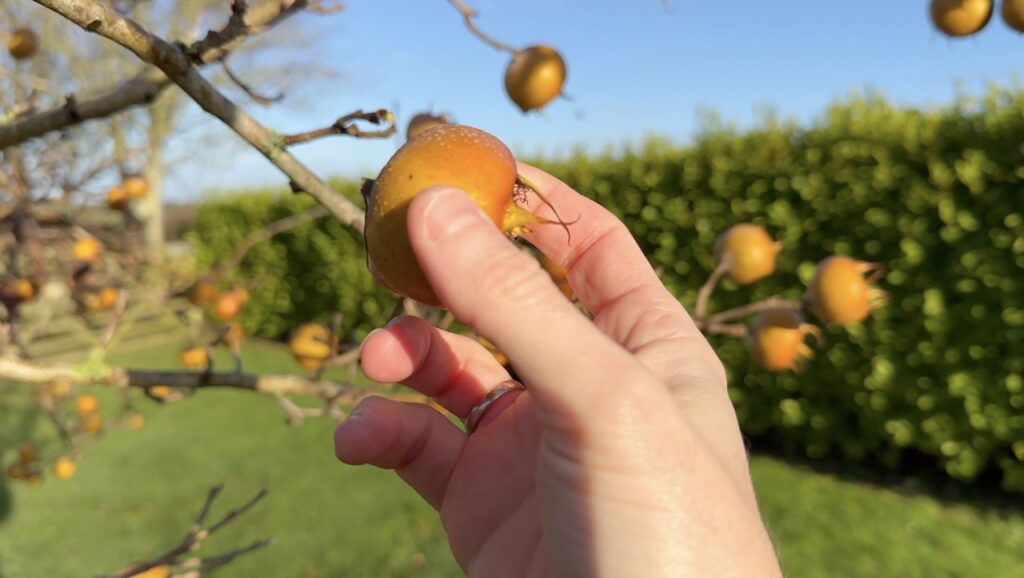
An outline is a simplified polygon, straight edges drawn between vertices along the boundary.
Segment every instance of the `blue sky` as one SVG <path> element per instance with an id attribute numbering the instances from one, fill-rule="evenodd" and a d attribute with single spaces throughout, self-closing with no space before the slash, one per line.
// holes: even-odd
<path id="1" fill-rule="evenodd" d="M 281 133 L 322 127 L 352 109 L 396 108 L 402 127 L 411 115 L 430 108 L 496 134 L 520 154 L 561 154 L 578 145 L 596 148 L 640 140 L 653 133 L 683 143 L 695 135 L 702 110 L 716 110 L 724 120 L 742 125 L 751 123 L 764 108 L 806 121 L 821 113 L 830 102 L 855 90 L 872 89 L 906 105 L 924 106 L 948 103 L 958 90 L 977 94 L 990 82 L 1011 83 L 1017 79 L 1024 40 L 995 17 L 985 30 L 969 39 L 949 40 L 932 29 L 925 0 L 672 0 L 670 12 L 657 0 L 466 0 L 480 11 L 479 26 L 500 40 L 518 46 L 547 42 L 561 51 L 569 65 L 566 91 L 574 100 L 555 102 L 541 115 L 521 115 L 503 93 L 503 73 L 509 57 L 480 42 L 465 29 L 460 16 L 445 0 L 348 0 L 345 11 L 326 17 L 307 15 L 277 33 L 307 36 L 319 63 L 338 71 L 338 78 L 315 78 L 295 96 L 269 109 L 246 105 L 257 117 Z M 238 144 L 214 166 L 198 158 L 183 163 L 167 183 L 170 199 L 190 199 L 210 190 L 252 186 L 283 186 L 287 181 L 262 157 Z M 302 160 L 323 176 L 374 176 L 398 145 L 398 140 L 372 141 L 332 138 L 292 149 Z"/>

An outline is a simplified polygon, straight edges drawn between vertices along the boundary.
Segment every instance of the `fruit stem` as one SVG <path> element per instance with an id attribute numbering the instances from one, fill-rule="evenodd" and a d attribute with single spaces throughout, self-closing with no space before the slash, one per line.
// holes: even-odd
<path id="1" fill-rule="evenodd" d="M 574 224 L 580 220 L 580 216 L 570 222 L 566 222 L 560 215 L 554 205 L 548 200 L 544 194 L 540 192 L 539 188 L 530 181 L 521 175 L 517 175 L 517 183 L 533 191 L 542 202 L 551 209 L 557 219 L 557 223 L 561 225 L 567 234 L 567 242 L 571 244 L 571 232 L 568 225 Z"/>

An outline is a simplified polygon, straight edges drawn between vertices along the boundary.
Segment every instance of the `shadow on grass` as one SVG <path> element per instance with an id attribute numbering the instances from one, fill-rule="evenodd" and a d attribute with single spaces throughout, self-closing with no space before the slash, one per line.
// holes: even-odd
<path id="1" fill-rule="evenodd" d="M 8 518 L 12 510 L 12 502 L 7 480 L 5 476 L 5 478 L 0 479 L 0 523 L 1 523 Z M 0 572 L 0 576 L 2 576 L 2 572 Z"/>
<path id="2" fill-rule="evenodd" d="M 21 442 L 29 441 L 37 430 L 38 421 L 45 418 L 42 411 L 33 401 L 34 388 L 12 386 L 4 393 L 0 407 L 0 423 L 4 424 L 0 429 L 0 457 L 3 461 L 0 467 L 2 478 L 0 478 L 0 522 L 6 520 L 12 513 L 14 506 L 9 485 L 10 481 L 6 475 L 6 468 L 17 459 L 17 448 Z"/>
<path id="3" fill-rule="evenodd" d="M 937 464 L 936 457 L 917 452 L 909 451 L 903 454 L 898 466 L 891 468 L 867 462 L 853 462 L 836 456 L 816 459 L 793 455 L 784 451 L 771 439 L 745 436 L 748 448 L 753 455 L 760 455 L 783 461 L 791 465 L 852 482 L 895 492 L 905 496 L 926 496 L 948 505 L 967 505 L 976 509 L 1004 515 L 1024 516 L 1024 493 L 1012 493 L 1000 488 L 1000 473 L 997 466 L 990 466 L 970 483 L 950 478 Z"/>

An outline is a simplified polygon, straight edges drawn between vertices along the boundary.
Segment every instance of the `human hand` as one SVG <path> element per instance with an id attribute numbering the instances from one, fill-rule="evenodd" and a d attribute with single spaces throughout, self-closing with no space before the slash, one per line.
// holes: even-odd
<path id="1" fill-rule="evenodd" d="M 757 510 L 745 452 L 720 361 L 679 302 L 664 287 L 624 225 L 604 209 L 540 170 L 520 163 L 519 172 L 540 188 L 562 215 L 579 216 L 568 244 L 561 228 L 537 227 L 526 237 L 556 263 L 566 266 L 573 291 L 594 317 L 588 320 L 562 295 L 535 261 L 514 247 L 463 193 L 438 187 L 417 196 L 409 210 L 409 236 L 420 263 L 440 300 L 460 319 L 507 354 L 529 391 L 506 394 L 488 409 L 477 430 L 469 436 L 431 407 L 376 398 L 365 399 L 335 431 L 336 454 L 342 462 L 393 469 L 440 513 L 455 558 L 468 575 L 485 577 L 598 576 L 780 576 L 775 555 Z M 401 317 L 367 337 L 362 348 L 362 367 L 369 378 L 384 382 L 400 382 L 429 396 L 460 418 L 509 375 L 480 344 L 470 338 L 442 331 L 417 318 Z"/>

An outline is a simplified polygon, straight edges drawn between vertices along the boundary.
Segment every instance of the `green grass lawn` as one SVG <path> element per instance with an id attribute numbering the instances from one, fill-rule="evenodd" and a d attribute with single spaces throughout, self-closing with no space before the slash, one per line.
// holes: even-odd
<path id="1" fill-rule="evenodd" d="M 39 486 L 2 482 L 0 486 L 0 578 L 87 576 L 113 571 L 133 559 L 147 557 L 177 543 L 189 525 L 209 488 L 220 481 L 226 486 L 213 514 L 224 513 L 266 486 L 270 496 L 237 523 L 207 541 L 199 553 L 209 556 L 272 535 L 277 543 L 227 566 L 216 576 L 317 577 L 435 577 L 459 575 L 432 510 L 388 472 L 346 467 L 335 462 L 331 445 L 332 421 L 313 418 L 297 429 L 284 424 L 283 413 L 270 397 L 231 391 L 203 391 L 193 399 L 163 407 L 141 397 L 134 402 L 147 416 L 142 430 L 112 429 L 80 455 L 78 474 L 69 482 L 48 478 Z M 753 473 L 766 519 L 777 544 L 788 577 L 1013 578 L 1024 576 L 1024 516 L 1021 509 L 997 511 L 942 503 L 925 495 L 912 495 L 840 479 L 767 457 L 753 458 Z M 29 410 L 30 389 L 5 386 L 0 392 L 0 448 L 5 465 L 11 460 L 19 439 L 52 440 L 44 449 L 55 450 L 47 422 Z M 246 348 L 246 368 L 253 371 L 292 371 L 296 368 L 282 349 L 257 343 Z M 137 366 L 174 367 L 175 349 L 164 349 L 117 360 Z M 120 397 L 116 392 L 100 391 L 108 421 L 113 419 Z"/>

